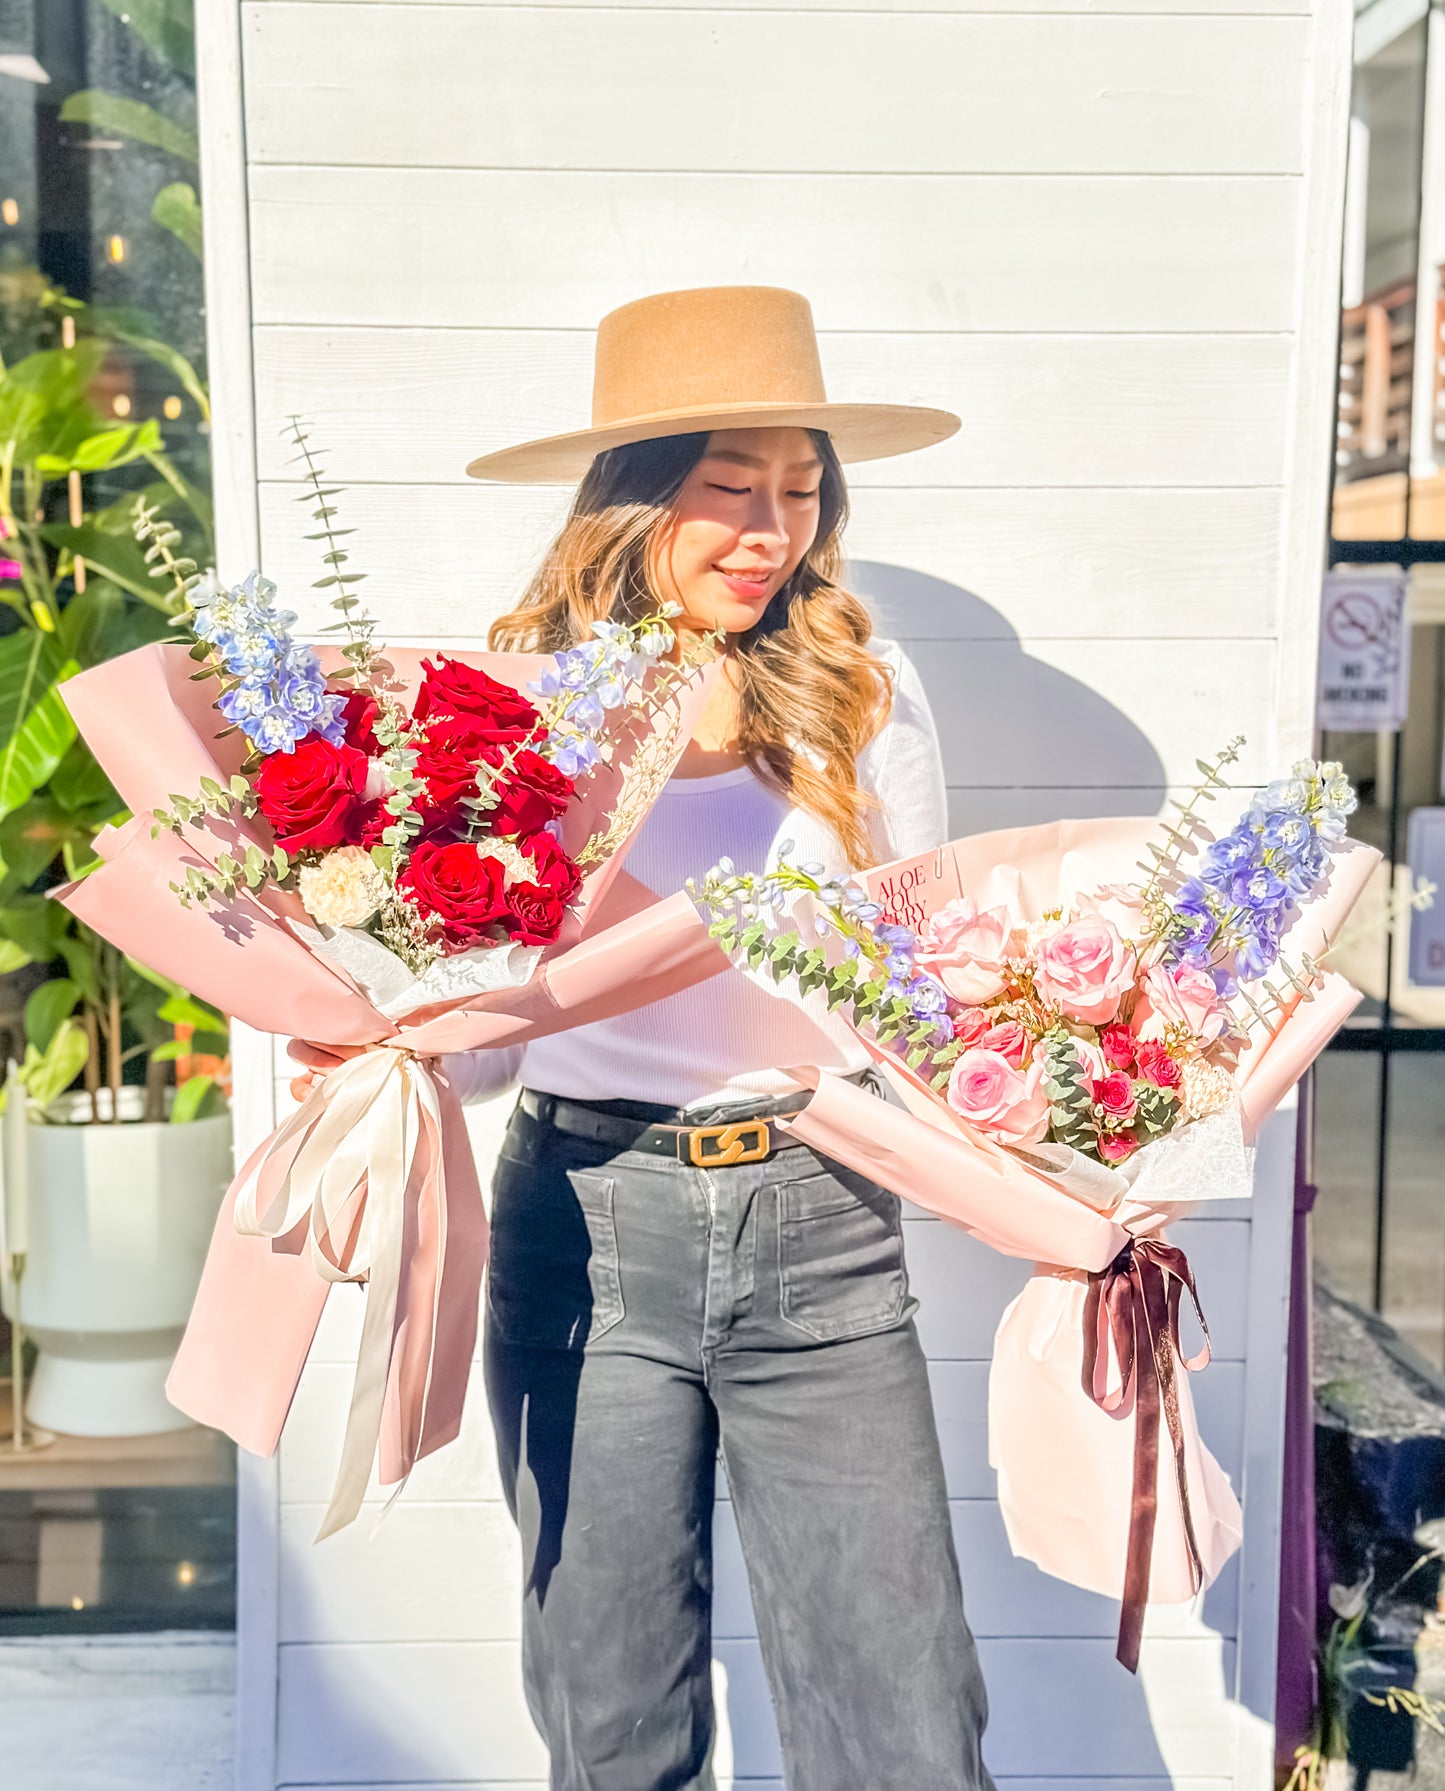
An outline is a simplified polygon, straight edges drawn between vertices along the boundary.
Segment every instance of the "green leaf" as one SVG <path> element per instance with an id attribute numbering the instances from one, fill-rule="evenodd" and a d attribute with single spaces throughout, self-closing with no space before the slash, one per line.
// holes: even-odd
<path id="1" fill-rule="evenodd" d="M 174 182 L 161 189 L 152 203 L 153 220 L 174 235 L 199 261 L 202 257 L 202 210 L 194 187 L 186 182 Z"/>
<path id="2" fill-rule="evenodd" d="M 41 695 L 55 680 L 65 663 L 54 637 L 35 630 L 26 629 L 0 638 L 0 741 L 17 729 Z"/>
<path id="3" fill-rule="evenodd" d="M 156 419 L 147 419 L 139 424 L 116 426 L 88 434 L 80 441 L 59 443 L 52 451 L 37 455 L 34 463 L 41 477 L 48 480 L 66 477 L 72 469 L 87 473 L 108 471 L 160 451 L 164 445 Z"/>
<path id="4" fill-rule="evenodd" d="M 30 955 L 13 940 L 0 939 L 0 975 L 20 969 L 33 961 Z"/>
<path id="5" fill-rule="evenodd" d="M 118 808 L 119 800 L 106 774 L 83 741 L 77 739 L 66 753 L 49 780 L 49 788 L 60 807 L 68 813 L 100 804 Z"/>
<path id="6" fill-rule="evenodd" d="M 228 1024 L 224 1014 L 186 994 L 173 994 L 158 1010 L 158 1017 L 170 1025 L 189 1024 L 197 1030 L 227 1034 Z"/>
<path id="7" fill-rule="evenodd" d="M 186 999 L 187 991 L 181 986 L 134 958 L 127 956 L 126 961 L 129 967 L 141 978 L 170 996 Z"/>
<path id="8" fill-rule="evenodd" d="M 175 123 L 150 106 L 135 100 L 99 89 L 86 89 L 71 95 L 60 107 L 61 122 L 86 124 L 104 135 L 120 135 L 180 157 L 194 164 L 198 161 L 198 144 L 195 132 Z"/>
<path id="9" fill-rule="evenodd" d="M 123 20 L 157 58 L 184 75 L 193 77 L 195 43 L 191 0 L 100 0 L 110 11 Z"/>
<path id="10" fill-rule="evenodd" d="M 5 369 L 0 382 L 0 450 L 8 451 L 17 466 L 27 465 L 65 436 L 79 437 L 95 429 L 100 419 L 86 398 L 106 353 L 105 343 L 85 340 L 69 351 L 43 351 L 27 356 Z"/>
<path id="11" fill-rule="evenodd" d="M 154 1061 L 172 1061 L 200 1054 L 224 1056 L 230 1049 L 229 1036 L 224 1034 L 198 1033 L 190 1040 L 169 1039 L 151 1049 L 148 1056 Z"/>
<path id="12" fill-rule="evenodd" d="M 71 922 L 68 912 L 57 903 L 39 895 L 22 895 L 0 909 L 0 938 L 23 954 L 25 961 L 45 963 L 59 956 L 62 938 Z"/>
<path id="13" fill-rule="evenodd" d="M 45 644 L 51 637 L 36 633 L 29 645 L 29 654 L 14 711 L 19 725 L 12 724 L 0 756 L 0 819 L 19 809 L 52 774 L 76 738 L 76 728 L 56 686 L 81 668 L 73 661 L 63 662 L 51 683 L 43 670 Z"/>
<path id="14" fill-rule="evenodd" d="M 12 901 L 17 892 L 26 889 L 60 854 L 66 841 L 88 840 L 91 830 L 80 815 L 67 815 L 47 792 L 42 792 L 0 822 L 0 857 L 5 867 L 5 901 Z"/>
<path id="15" fill-rule="evenodd" d="M 33 1043 L 28 1045 L 20 1076 L 32 1101 L 43 1110 L 60 1096 L 84 1067 L 89 1055 L 89 1044 L 84 1030 L 71 1018 L 60 1021 L 44 1052 L 37 1051 Z"/>
<path id="16" fill-rule="evenodd" d="M 176 1090 L 169 1117 L 171 1123 L 177 1124 L 188 1123 L 201 1116 L 200 1110 L 214 1083 L 214 1078 L 208 1075 L 197 1075 L 189 1078 Z"/>
<path id="17" fill-rule="evenodd" d="M 42 1053 L 48 1048 L 61 1022 L 71 1014 L 80 998 L 79 986 L 69 978 L 54 978 L 42 984 L 31 993 L 24 1007 L 24 1024 L 26 1036 Z"/>
<path id="18" fill-rule="evenodd" d="M 59 944 L 60 953 L 66 964 L 69 977 L 80 987 L 82 1000 L 99 1007 L 101 1000 L 97 956 L 98 941 L 93 934 L 83 930 L 62 937 Z M 58 903 L 51 903 L 51 907 L 59 907 Z"/>

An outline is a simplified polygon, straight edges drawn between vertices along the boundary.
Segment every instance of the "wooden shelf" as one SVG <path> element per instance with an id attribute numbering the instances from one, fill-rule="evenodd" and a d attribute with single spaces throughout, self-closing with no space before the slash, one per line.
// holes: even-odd
<path id="1" fill-rule="evenodd" d="M 142 1487 L 226 1485 L 235 1481 L 234 1447 L 221 1433 L 195 1426 L 182 1430 L 145 1436 L 97 1438 L 56 1435 L 50 1443 L 16 1453 L 10 1445 L 13 1432 L 10 1382 L 0 1380 L 0 1492 Z"/>

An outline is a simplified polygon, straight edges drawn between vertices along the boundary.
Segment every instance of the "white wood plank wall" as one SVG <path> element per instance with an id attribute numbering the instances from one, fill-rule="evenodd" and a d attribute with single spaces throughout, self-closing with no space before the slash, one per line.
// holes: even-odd
<path id="1" fill-rule="evenodd" d="M 1349 0 L 754 0 L 754 4 L 323 0 L 204 0 L 200 12 L 216 423 L 228 445 L 219 516 L 239 573 L 258 524 L 264 565 L 311 624 L 322 619 L 279 430 L 299 410 L 328 448 L 371 603 L 392 641 L 474 644 L 518 589 L 565 505 L 565 491 L 478 487 L 461 470 L 474 453 L 586 420 L 592 326 L 613 304 L 666 287 L 759 280 L 810 294 L 834 393 L 947 404 L 965 417 L 961 434 L 927 453 L 856 470 L 850 543 L 856 582 L 922 666 L 942 726 L 957 830 L 1057 815 L 1152 810 L 1224 736 L 1247 733 L 1246 782 L 1307 747 L 1327 455 Z M 1205 1434 L 1246 1495 L 1247 1547 L 1199 1610 L 1156 1613 L 1137 1682 L 1112 1663 L 1113 1608 L 1008 1557 L 985 1458 L 984 1393 L 989 1337 L 1023 1272 L 922 1216 L 908 1230 L 968 1597 L 994 1700 L 988 1758 L 1008 1791 L 1261 1791 L 1269 1783 L 1283 1328 L 1292 1152 L 1289 1115 L 1267 1136 L 1253 1211 L 1219 1208 L 1180 1228 L 1204 1287 L 1218 1358 L 1196 1389 Z M 461 1443 L 421 1468 L 387 1520 L 311 1546 L 338 1450 L 359 1301 L 339 1290 L 275 1466 L 247 1462 L 243 1483 L 241 1787 L 517 1791 L 546 1781 L 519 1687 L 517 1549 L 500 1497 L 480 1398 Z M 727 1714 L 721 1782 L 780 1791 L 780 1764 L 727 1500 L 719 1504 L 718 1672 Z M 268 1054 L 246 1049 L 247 1112 L 259 1127 L 270 1098 Z M 483 1156 L 502 1115 L 473 1116 Z"/>

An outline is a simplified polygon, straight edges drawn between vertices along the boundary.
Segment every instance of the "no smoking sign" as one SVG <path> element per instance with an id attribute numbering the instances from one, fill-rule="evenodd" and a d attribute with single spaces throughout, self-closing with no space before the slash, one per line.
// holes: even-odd
<path id="1" fill-rule="evenodd" d="M 1324 580 L 1319 672 L 1318 725 L 1323 730 L 1368 732 L 1403 727 L 1408 702 L 1409 642 L 1406 577 L 1401 571 L 1357 573 L 1330 572 Z"/>

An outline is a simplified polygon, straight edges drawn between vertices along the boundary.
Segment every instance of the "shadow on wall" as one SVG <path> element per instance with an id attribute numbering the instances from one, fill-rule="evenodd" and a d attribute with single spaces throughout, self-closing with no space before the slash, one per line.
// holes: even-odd
<path id="1" fill-rule="evenodd" d="M 879 633 L 902 644 L 922 677 L 939 729 L 950 786 L 950 826 L 955 835 L 1071 817 L 1155 814 L 1166 793 L 1164 765 L 1149 739 L 1128 716 L 1095 689 L 1027 653 L 1004 615 L 976 594 L 937 577 L 898 565 L 856 560 L 847 567 L 851 587 L 867 599 L 877 618 Z"/>

